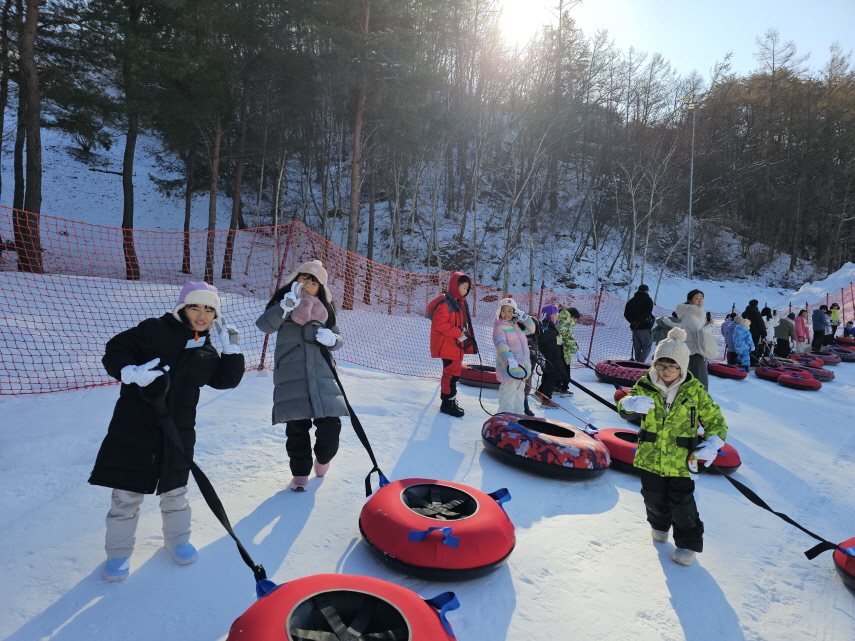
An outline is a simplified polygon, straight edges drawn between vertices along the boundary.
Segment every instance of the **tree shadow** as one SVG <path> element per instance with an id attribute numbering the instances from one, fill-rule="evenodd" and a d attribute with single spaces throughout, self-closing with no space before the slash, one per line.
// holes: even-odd
<path id="1" fill-rule="evenodd" d="M 243 563 L 232 537 L 226 535 L 200 549 L 198 562 L 187 566 L 177 566 L 165 548 L 159 549 L 148 561 L 137 567 L 132 556 L 130 577 L 123 582 L 110 584 L 101 579 L 102 563 L 57 601 L 31 619 L 9 637 L 6 641 L 29 641 L 46 638 L 62 641 L 78 641 L 89 638 L 164 639 L 184 636 L 191 620 L 194 639 L 220 639 L 227 633 L 232 622 L 255 601 L 255 583 L 251 570 Z M 314 505 L 314 491 L 311 486 L 307 492 L 299 494 L 285 490 L 272 496 L 232 527 L 255 562 L 264 565 L 270 578 L 282 563 L 305 525 Z M 201 501 L 194 501 L 194 510 L 208 510 Z M 129 621 L 138 626 L 130 629 Z"/>
<path id="2" fill-rule="evenodd" d="M 670 601 L 683 629 L 686 641 L 706 641 L 710 639 L 726 639 L 730 641 L 745 640 L 744 631 L 736 613 L 712 575 L 697 560 L 692 566 L 684 567 L 674 562 L 671 558 L 674 549 L 673 545 L 659 545 L 658 550 L 659 560 L 666 578 L 666 584 L 671 594 Z"/>

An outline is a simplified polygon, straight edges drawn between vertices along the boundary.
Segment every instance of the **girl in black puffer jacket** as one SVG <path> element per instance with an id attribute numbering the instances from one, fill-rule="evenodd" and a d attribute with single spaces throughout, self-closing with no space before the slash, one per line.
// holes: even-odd
<path id="1" fill-rule="evenodd" d="M 239 349 L 237 328 L 223 325 L 217 289 L 205 283 L 187 283 L 173 312 L 145 320 L 135 327 L 122 332 L 108 341 L 102 363 L 109 374 L 123 383 L 106 436 L 99 451 L 88 483 L 112 488 L 112 507 L 107 516 L 106 550 L 108 559 L 103 571 L 104 579 L 118 582 L 128 576 L 140 506 L 146 494 L 158 493 L 163 521 L 164 543 L 179 565 L 196 561 L 196 549 L 189 543 L 191 515 L 186 495 L 190 464 L 164 435 L 153 404 L 145 399 L 164 399 L 182 441 L 184 451 L 192 458 L 196 439 L 195 421 L 201 386 L 208 385 L 216 389 L 229 389 L 238 386 L 244 371 L 244 358 Z M 221 345 L 221 355 L 212 345 L 210 336 L 212 327 L 221 331 L 214 333 Z M 170 382 L 167 390 L 165 371 Z"/>
<path id="2" fill-rule="evenodd" d="M 542 310 L 542 320 L 539 327 L 538 338 L 539 349 L 545 360 L 543 375 L 538 390 L 541 401 L 541 409 L 554 409 L 559 407 L 557 403 L 551 400 L 557 385 L 567 380 L 567 366 L 564 360 L 561 337 L 556 325 L 558 317 L 558 308 L 554 305 L 546 305 Z"/>

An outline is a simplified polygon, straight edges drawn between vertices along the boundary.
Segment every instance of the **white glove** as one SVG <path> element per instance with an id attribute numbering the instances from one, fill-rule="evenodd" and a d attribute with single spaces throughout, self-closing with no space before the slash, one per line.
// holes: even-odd
<path id="1" fill-rule="evenodd" d="M 328 328 L 318 328 L 315 339 L 316 338 L 317 342 L 328 347 L 331 347 L 335 345 L 337 340 L 337 336 Z"/>
<path id="2" fill-rule="evenodd" d="M 240 333 L 236 326 L 225 323 L 224 319 L 222 317 L 214 321 L 213 328 L 218 335 L 220 341 L 222 354 L 236 354 L 240 353 L 239 341 L 240 337 Z"/>
<path id="3" fill-rule="evenodd" d="M 518 310 L 514 312 L 513 316 L 515 320 L 522 322 L 526 322 L 529 318 L 527 314 L 526 313 L 520 310 Z"/>
<path id="4" fill-rule="evenodd" d="M 287 317 L 299 303 L 299 299 L 303 284 L 295 281 L 291 286 L 291 291 L 285 294 L 282 301 L 280 303 L 280 307 L 284 310 L 283 318 Z"/>
<path id="5" fill-rule="evenodd" d="M 136 384 L 140 387 L 145 387 L 152 383 L 157 378 L 163 374 L 163 371 L 154 369 L 159 363 L 160 359 L 156 358 L 151 361 L 143 365 L 129 365 L 121 369 L 121 381 L 125 384 Z"/>
<path id="6" fill-rule="evenodd" d="M 624 411 L 642 414 L 648 413 L 655 405 L 653 399 L 644 395 L 634 396 L 625 397 L 621 402 L 621 407 Z"/>
<path id="7" fill-rule="evenodd" d="M 508 368 L 511 369 L 515 369 L 519 368 L 519 363 L 513 356 L 509 358 L 508 363 Z"/>
<path id="8" fill-rule="evenodd" d="M 704 465 L 708 467 L 711 465 L 718 454 L 718 450 L 722 448 L 725 442 L 719 437 L 715 435 L 712 435 L 703 442 L 693 453 L 695 458 L 704 461 Z"/>
<path id="9" fill-rule="evenodd" d="M 457 340 L 461 342 L 465 341 L 467 338 L 466 334 L 461 334 L 461 335 Z"/>

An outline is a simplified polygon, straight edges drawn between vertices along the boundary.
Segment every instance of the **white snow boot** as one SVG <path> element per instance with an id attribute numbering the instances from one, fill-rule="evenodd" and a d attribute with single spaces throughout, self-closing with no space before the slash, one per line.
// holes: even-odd
<path id="1" fill-rule="evenodd" d="M 686 566 L 691 565 L 695 559 L 696 555 L 695 551 L 677 547 L 674 552 L 672 558 L 677 563 Z"/>
<path id="2" fill-rule="evenodd" d="M 668 541 L 669 536 L 669 532 L 665 531 L 655 530 L 657 529 L 651 529 L 651 535 L 653 540 L 655 541 L 664 543 Z"/>

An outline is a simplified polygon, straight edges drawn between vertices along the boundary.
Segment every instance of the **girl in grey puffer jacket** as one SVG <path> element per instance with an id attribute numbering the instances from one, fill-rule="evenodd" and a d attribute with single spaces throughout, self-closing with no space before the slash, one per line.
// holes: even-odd
<path id="1" fill-rule="evenodd" d="M 317 477 L 323 477 L 338 449 L 341 426 L 340 416 L 348 415 L 347 407 L 330 368 L 322 355 L 320 344 L 332 351 L 342 348 L 343 339 L 336 323 L 335 308 L 327 285 L 328 275 L 320 261 L 311 261 L 300 266 L 273 295 L 265 311 L 255 323 L 265 333 L 277 333 L 274 361 L 274 399 L 272 423 L 286 423 L 286 445 L 293 477 L 290 487 L 296 491 L 304 491 L 308 483 L 308 476 L 313 466 L 310 430 L 314 422 L 316 429 L 314 470 Z"/>

